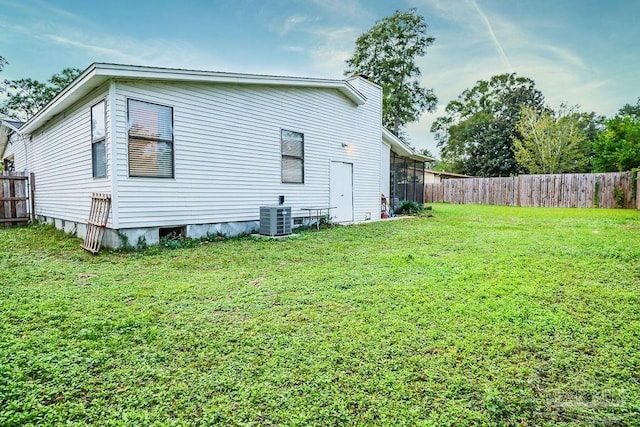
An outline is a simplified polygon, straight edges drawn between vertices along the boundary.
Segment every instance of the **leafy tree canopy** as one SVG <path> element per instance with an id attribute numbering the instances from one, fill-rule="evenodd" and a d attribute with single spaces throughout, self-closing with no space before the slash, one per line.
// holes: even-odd
<path id="1" fill-rule="evenodd" d="M 417 58 L 425 55 L 428 46 L 432 45 L 435 39 L 427 35 L 427 24 L 414 8 L 404 12 L 396 11 L 393 15 L 377 21 L 373 27 L 358 38 L 353 56 L 346 61 L 348 67 L 344 75 L 364 74 L 383 87 L 383 123 L 397 135 L 406 124 L 418 120 L 423 111 L 434 111 L 437 101 L 433 90 L 422 88 L 419 83 L 421 72 L 416 63 Z"/>
<path id="2" fill-rule="evenodd" d="M 596 140 L 593 144 L 593 151 L 595 155 L 592 161 L 595 172 L 627 171 L 640 166 L 640 98 L 636 106 L 626 105 L 620 109 L 617 115 L 605 121 L 605 129 L 598 136 Z"/>
<path id="3" fill-rule="evenodd" d="M 530 173 L 542 174 L 580 172 L 586 172 L 590 171 L 588 158 L 590 151 L 591 143 L 588 139 L 593 126 L 594 113 L 588 114 L 580 113 L 577 106 L 569 107 L 563 103 L 557 111 L 550 109 L 538 111 L 531 107 L 523 106 L 520 119 L 516 126 L 519 136 L 514 137 L 514 148 L 517 163 Z"/>
<path id="4" fill-rule="evenodd" d="M 8 64 L 8 61 L 2 56 L 0 56 L 0 70 L 1 72 L 4 68 L 4 66 Z"/>
<path id="5" fill-rule="evenodd" d="M 12 119 L 21 121 L 25 121 L 32 117 L 80 74 L 82 70 L 71 68 L 65 68 L 59 73 L 52 76 L 47 82 L 43 83 L 30 78 L 25 78 L 14 80 L 4 80 L 3 85 L 3 89 L 6 93 L 7 97 L 0 106 L 0 114 Z"/>
<path id="6" fill-rule="evenodd" d="M 617 116 L 630 116 L 635 118 L 640 119 L 640 99 L 639 97 L 635 105 L 627 104 L 622 107 L 618 112 Z"/>
<path id="7" fill-rule="evenodd" d="M 542 111 L 544 107 L 544 96 L 536 87 L 533 80 L 512 73 L 493 76 L 489 81 L 477 81 L 475 86 L 462 92 L 458 99 L 449 102 L 445 109 L 445 116 L 436 119 L 431 128 L 441 150 L 442 160 L 452 167 L 452 171 L 477 176 L 508 176 L 519 173 L 522 169 L 516 161 L 513 149 L 513 137 L 520 137 L 517 127 L 523 105 L 530 107 L 535 111 Z"/>

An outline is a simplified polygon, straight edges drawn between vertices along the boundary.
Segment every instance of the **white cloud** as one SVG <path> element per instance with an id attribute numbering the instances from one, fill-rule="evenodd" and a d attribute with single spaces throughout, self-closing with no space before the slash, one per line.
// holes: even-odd
<path id="1" fill-rule="evenodd" d="M 279 47 L 282 51 L 300 54 L 304 56 L 302 67 L 306 68 L 305 72 L 321 77 L 341 78 L 346 66 L 345 61 L 353 52 L 355 41 L 358 36 L 369 28 L 378 17 L 371 13 L 372 9 L 367 3 L 363 3 L 359 0 L 304 0 L 298 10 L 294 7 L 296 3 L 288 4 L 292 9 L 291 14 L 286 17 L 264 17 L 267 21 L 266 27 L 274 34 L 286 39 Z"/>
<path id="2" fill-rule="evenodd" d="M 280 48 L 281 50 L 298 53 L 303 53 L 308 52 L 306 48 L 302 46 L 290 45 L 281 45 Z"/>
<path id="3" fill-rule="evenodd" d="M 122 52 L 117 49 L 78 42 L 77 40 L 54 34 L 47 34 L 39 38 L 46 39 L 56 44 L 80 49 L 94 56 L 114 58 L 129 58 L 129 55 Z"/>
<path id="4" fill-rule="evenodd" d="M 316 70 L 325 74 L 334 76 L 341 76 L 346 67 L 345 61 L 352 55 L 355 41 L 361 32 L 354 27 L 348 25 L 343 27 L 331 27 L 308 29 L 308 33 L 313 35 L 316 41 L 312 48 L 308 52 L 309 57 L 313 64 Z"/>
<path id="5" fill-rule="evenodd" d="M 310 68 L 308 72 L 319 77 L 340 78 L 346 66 L 345 61 L 352 53 L 355 40 L 359 34 L 359 30 L 352 26 L 337 27 L 337 26 L 322 25 L 316 21 L 315 25 L 305 25 L 295 30 L 305 40 L 295 44 L 282 44 L 279 48 L 283 51 L 304 55 Z"/>
<path id="6" fill-rule="evenodd" d="M 271 31 L 274 32 L 280 36 L 284 36 L 293 31 L 297 30 L 302 27 L 308 25 L 313 22 L 317 22 L 319 18 L 314 18 L 306 16 L 300 15 L 293 15 L 288 17 L 282 22 L 278 22 L 277 24 L 273 24 L 269 26 Z"/>
<path id="7" fill-rule="evenodd" d="M 502 60 L 509 70 L 512 70 L 513 68 L 500 42 L 493 29 L 493 27 L 488 17 L 480 7 L 475 0 L 470 0 L 470 2 L 476 10 L 480 16 L 487 28 L 490 38 L 495 46 Z"/>
<path id="8" fill-rule="evenodd" d="M 433 12 L 440 18 L 444 20 L 455 24 L 459 28 L 470 29 L 478 32 L 485 31 L 485 24 L 481 22 L 477 19 L 477 12 L 469 0 L 456 1 L 446 0 L 411 0 L 412 6 L 418 7 L 426 18 L 428 24 L 430 15 L 424 11 Z"/>
<path id="9" fill-rule="evenodd" d="M 70 20 L 76 23 L 82 23 L 86 22 L 83 18 L 76 14 L 67 10 L 54 6 L 49 2 L 45 2 L 37 0 L 24 0 L 19 2 L 13 1 L 0 0 L 0 5 L 6 8 L 11 8 L 19 11 L 29 16 L 38 16 L 42 18 L 47 18 L 51 20 L 59 19 L 63 19 L 68 22 Z"/>
<path id="10" fill-rule="evenodd" d="M 73 49 L 75 53 L 82 52 L 89 62 L 110 62 L 168 67 L 188 68 L 220 69 L 226 65 L 217 60 L 210 52 L 201 50 L 188 43 L 163 39 L 146 39 L 142 40 L 133 38 L 88 34 L 78 30 L 71 32 L 64 32 L 56 34 L 45 34 L 37 37 L 48 42 Z"/>
<path id="11" fill-rule="evenodd" d="M 316 6 L 319 11 L 327 15 L 334 15 L 349 17 L 361 16 L 366 15 L 368 8 L 358 0 L 306 0 L 310 3 Z"/>
<path id="12" fill-rule="evenodd" d="M 80 16 L 74 13 L 62 8 L 57 7 L 48 2 L 37 0 L 30 0 L 34 5 L 33 10 L 37 10 L 47 16 L 51 17 L 52 14 L 60 18 L 67 20 L 72 20 L 78 23 L 86 22 L 86 20 Z"/>
<path id="13" fill-rule="evenodd" d="M 581 69 L 585 69 L 586 67 L 585 61 L 573 52 L 567 49 L 562 47 L 549 44 L 541 44 L 537 46 L 534 46 L 543 51 L 547 51 L 555 56 L 558 61 L 569 66 L 573 66 Z"/>
<path id="14" fill-rule="evenodd" d="M 69 55 L 82 61 L 81 66 L 85 66 L 93 62 L 110 62 L 156 66 L 223 70 L 229 68 L 228 64 L 216 57 L 215 53 L 179 40 L 173 40 L 153 38 L 143 39 L 105 34 L 90 30 L 84 30 L 80 27 L 70 28 L 51 22 L 34 21 L 28 25 L 6 25 L 0 21 L 0 27 L 7 29 L 20 38 L 30 38 L 52 48 L 58 46 L 69 51 Z"/>

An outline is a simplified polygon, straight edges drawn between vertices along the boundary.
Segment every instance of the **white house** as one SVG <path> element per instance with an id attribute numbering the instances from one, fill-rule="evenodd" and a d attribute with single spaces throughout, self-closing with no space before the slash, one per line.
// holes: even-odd
<path id="1" fill-rule="evenodd" d="M 332 211 L 333 221 L 351 223 L 379 217 L 383 175 L 388 185 L 390 149 L 387 132 L 382 129 L 381 88 L 361 77 L 339 80 L 254 75 L 94 63 L 27 123 L 9 129 L 7 142 L 0 149 L 0 158 L 10 160 L 16 171 L 34 172 L 36 178 L 35 195 L 37 217 L 84 238 L 93 192 L 112 194 L 112 207 L 103 244 L 115 248 L 127 241 L 134 245 L 143 237 L 148 244 L 157 243 L 164 230 L 178 228 L 188 237 L 199 237 L 211 233 L 236 234 L 257 229 L 260 205 L 278 205 L 281 195 L 298 223 L 308 214 L 303 208 L 310 206 L 337 206 Z"/>

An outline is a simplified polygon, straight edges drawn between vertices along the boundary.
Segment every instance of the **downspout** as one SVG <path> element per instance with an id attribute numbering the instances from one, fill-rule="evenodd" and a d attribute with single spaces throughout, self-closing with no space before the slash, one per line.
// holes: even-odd
<path id="1" fill-rule="evenodd" d="M 30 217 L 32 221 L 36 221 L 35 204 L 35 186 L 31 179 L 32 177 L 29 170 L 28 155 L 28 146 L 27 142 L 31 142 L 31 133 L 28 138 L 23 134 L 18 131 L 19 138 L 22 140 L 24 147 L 24 156 L 25 160 L 24 171 L 24 175 L 28 177 L 27 182 L 28 183 L 27 192 L 29 199 L 29 205 Z"/>
<path id="2" fill-rule="evenodd" d="M 26 136 L 21 133 L 18 132 L 19 137 L 22 141 L 24 146 L 24 148 L 25 163 L 24 172 L 27 177 L 29 173 L 28 158 L 28 149 L 27 140 Z M 28 137 L 29 143 L 31 140 L 31 135 L 29 135 L 29 139 Z"/>
<path id="3" fill-rule="evenodd" d="M 107 103 L 107 107 L 109 112 L 109 116 L 106 125 L 106 129 L 108 140 L 108 145 L 110 149 L 110 157 L 108 165 L 107 175 L 111 180 L 111 221 L 113 229 L 118 231 L 119 227 L 119 215 L 118 178 L 117 151 L 116 118 L 117 113 L 116 104 L 117 90 L 115 80 L 112 79 L 109 84 Z"/>

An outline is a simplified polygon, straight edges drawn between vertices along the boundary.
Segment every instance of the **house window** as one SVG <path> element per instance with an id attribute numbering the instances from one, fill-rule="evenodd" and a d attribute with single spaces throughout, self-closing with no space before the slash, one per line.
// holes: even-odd
<path id="1" fill-rule="evenodd" d="M 281 130 L 281 143 L 282 165 L 282 183 L 304 183 L 304 135 L 301 133 L 285 130 Z"/>
<path id="2" fill-rule="evenodd" d="M 173 148 L 174 144 L 173 125 L 173 108 L 152 103 L 128 99 L 128 120 L 127 124 L 128 136 L 129 177 L 174 178 L 174 157 Z"/>
<path id="3" fill-rule="evenodd" d="M 106 115 L 105 102 L 104 100 L 94 105 L 91 109 L 91 131 L 92 153 L 92 171 L 93 177 L 106 177 L 106 122 Z"/>

